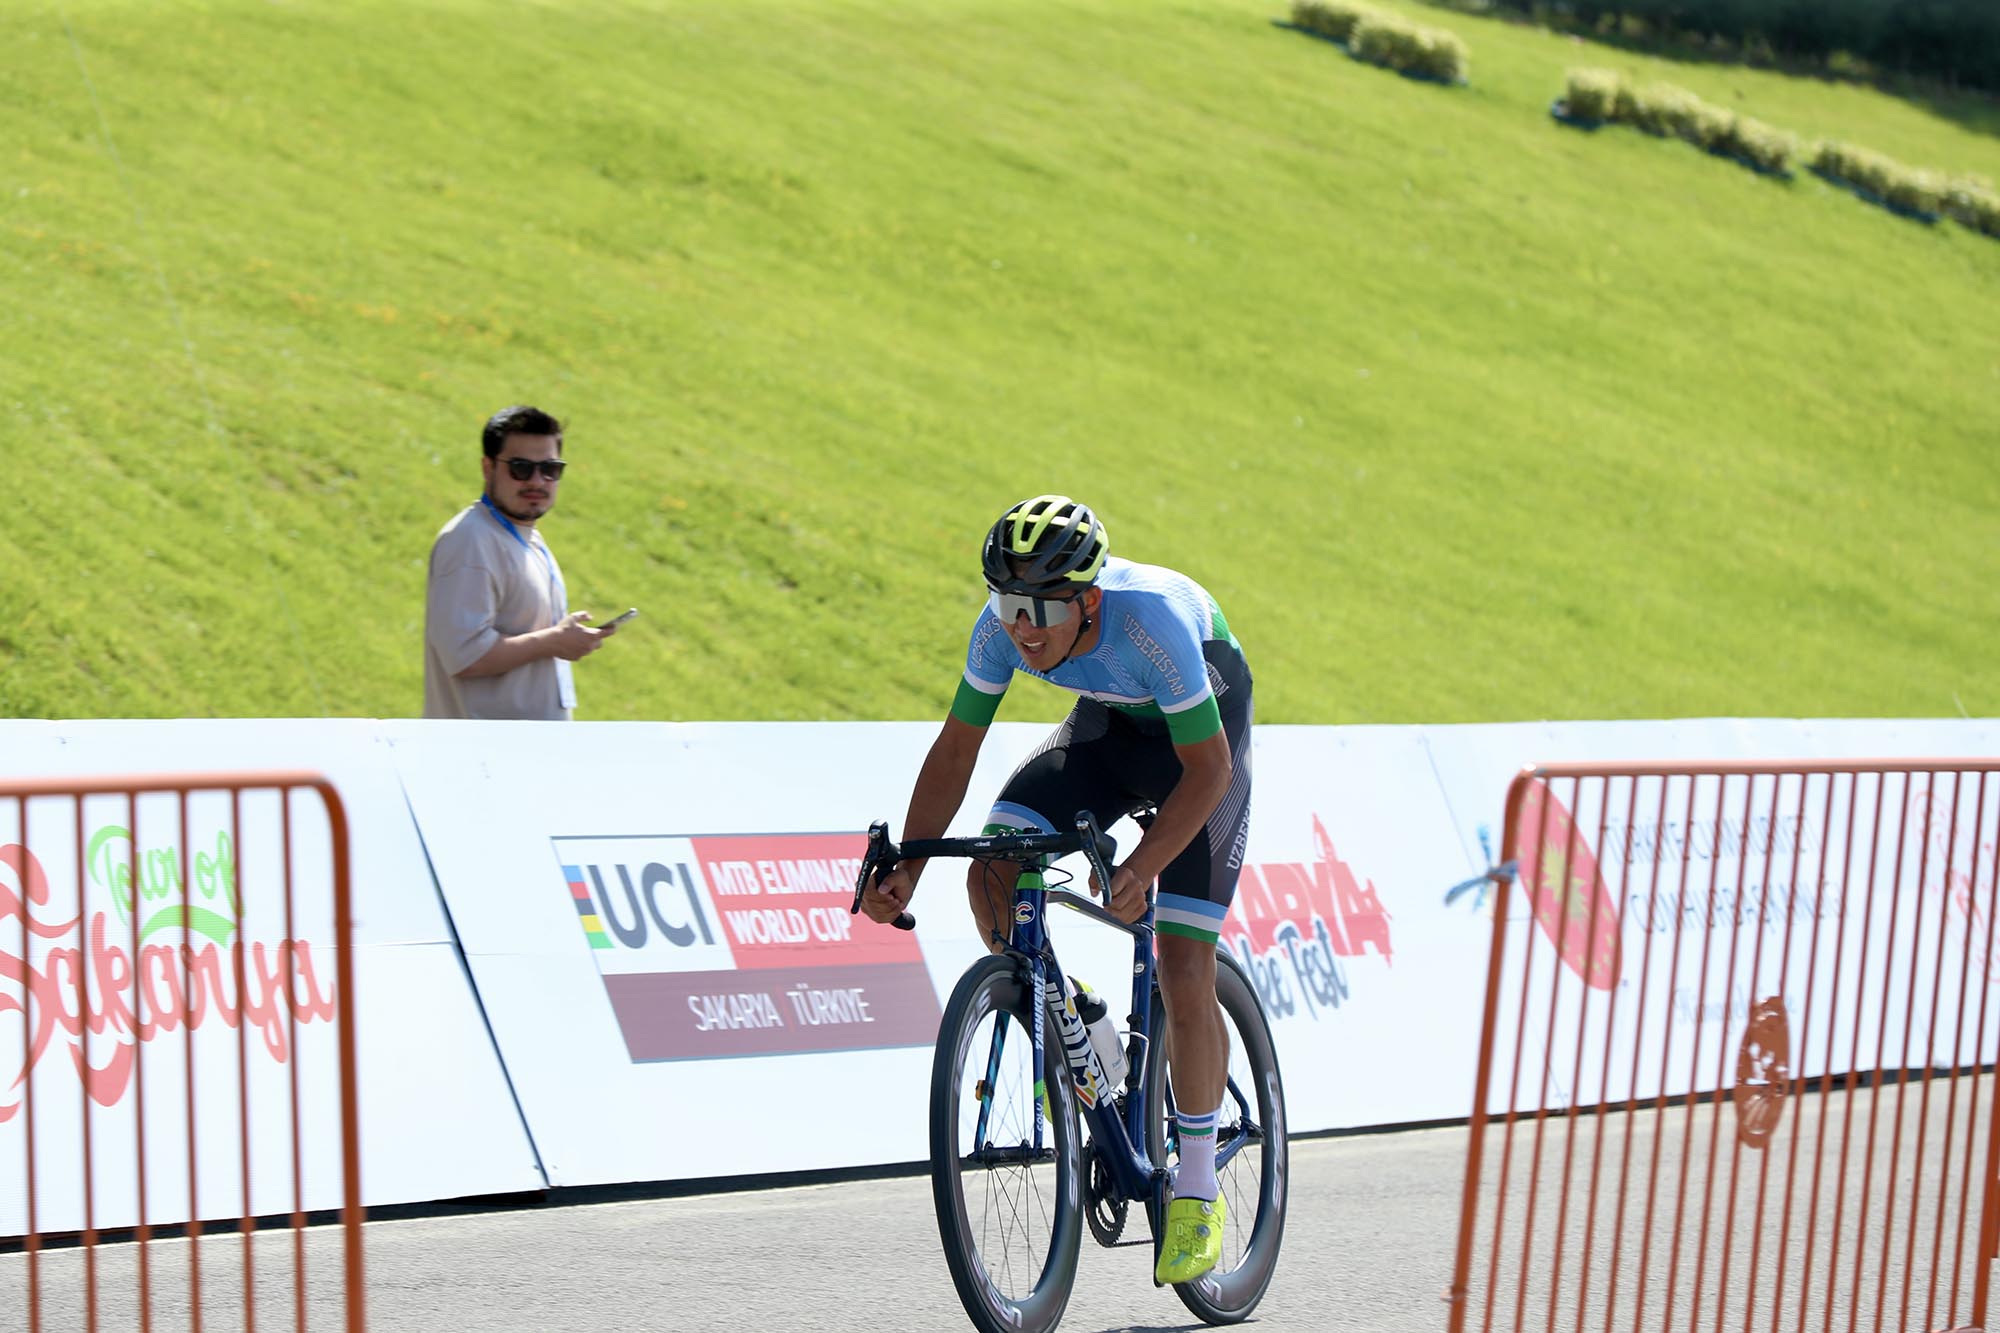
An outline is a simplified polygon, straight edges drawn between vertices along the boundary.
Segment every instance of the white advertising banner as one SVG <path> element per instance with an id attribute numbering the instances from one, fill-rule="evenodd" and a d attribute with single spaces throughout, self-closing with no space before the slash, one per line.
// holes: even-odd
<path id="1" fill-rule="evenodd" d="M 527 1189 L 874 1165 L 924 1159 L 933 1041 L 952 986 L 978 955 L 958 864 L 932 863 L 905 934 L 847 913 L 867 825 L 881 818 L 897 834 L 935 722 L 792 724 L 329 722 L 0 723 L 0 776 L 287 766 L 325 771 L 346 797 L 353 822 L 366 1197 L 375 1203 Z M 1519 1087 L 1495 1086 L 1493 1107 L 1729 1086 L 1747 1057 L 1765 1074 L 1996 1058 L 2000 1012 L 1990 940 L 2000 785 L 1907 784 L 1644 780 L 1602 789 L 1559 781 L 1538 792 L 1508 921 L 1509 992 L 1554 996 L 1557 1025 L 1526 1031 Z M 188 1208 L 188 1184 L 160 1170 L 195 1127 L 204 1215 L 240 1212 L 242 1152 L 253 1161 L 253 1212 L 289 1209 L 288 1125 L 257 1109 L 299 1077 L 308 1144 L 306 1207 L 331 1204 L 330 1052 L 324 820 L 295 808 L 293 861 L 307 912 L 289 923 L 273 915 L 277 807 L 246 803 L 241 841 L 226 836 L 228 812 L 197 802 L 186 835 L 149 800 L 133 820 L 94 801 L 79 831 L 53 806 L 0 811 L 0 1160 L 23 1160 L 25 1073 L 34 1071 L 40 1227 L 78 1213 L 48 1182 L 73 1176 L 87 1072 L 100 1227 L 137 1216 L 136 1104 L 147 1106 L 147 1215 Z M 1698 720 L 1413 728 L 1260 726 L 1253 735 L 1254 816 L 1222 942 L 1250 971 L 1278 1044 L 1294 1131 L 1460 1119 L 1471 1109 L 1492 908 L 1443 894 L 1496 857 L 1507 783 L 1530 762 L 2000 755 L 2000 723 Z M 1062 963 L 1125 1011 L 1132 947 L 1126 934 L 1065 912 L 1053 924 Z M 977 834 L 1004 779 L 1048 734 L 1036 723 L 993 726 L 952 833 Z M 0 1173 L 0 1235 L 21 1229 L 25 1182 Z M 1969 976 L 1988 1019 L 1945 1005 Z M 242 1069 L 255 1097 L 247 1139 L 234 1112 Z M 1676 1062 L 1634 1063 L 1664 1043 Z M 178 907 L 183 852 L 191 912 Z M 1080 857 L 1051 874 L 1082 879 Z"/>
<path id="2" fill-rule="evenodd" d="M 1247 856 L 1222 942 L 1250 970 L 1276 1040 L 1292 1128 L 1303 1131 L 1417 1121 L 1463 1114 L 1470 1103 L 1487 927 L 1476 915 L 1443 905 L 1445 888 L 1477 871 L 1458 841 L 1419 733 L 1410 728 L 1261 726 L 1253 732 L 1254 809 Z"/>
<path id="3" fill-rule="evenodd" d="M 0 1160 L 25 1164 L 31 1090 L 38 1231 L 81 1229 L 86 1220 L 81 1178 L 87 1141 L 94 1184 L 89 1220 L 101 1228 L 139 1221 L 165 1222 L 332 1207 L 341 1202 L 330 827 L 318 794 L 248 793 L 236 811 L 223 793 L 192 797 L 184 826 L 175 796 L 89 797 L 80 809 L 68 798 L 0 801 Z M 323 772 L 341 793 L 350 820 L 365 1202 L 390 1203 L 537 1188 L 543 1181 L 447 927 L 402 794 L 370 722 L 97 722 L 0 726 L 0 777 L 43 778 L 280 768 Z M 28 1229 L 27 1171 L 0 1173 L 0 1235 Z M 287 814 L 294 890 L 289 911 L 284 894 Z M 301 1173 L 291 1170 L 293 1108 L 300 1124 Z"/>
<path id="4" fill-rule="evenodd" d="M 881 818 L 898 827 L 935 724 L 489 724 L 385 723 L 434 868 L 551 1184 L 576 1185 L 922 1160 L 926 1153 L 928 1080 L 943 998 L 977 952 L 958 868 L 934 864 L 915 903 L 916 932 L 885 928 L 848 912 L 868 823 Z M 1084 976 L 1122 977 L 1130 963 L 1124 937 L 1083 919 L 1063 924 L 1064 962 Z M 991 795 L 1046 728 L 997 726 L 989 737 L 971 791 Z M 953 832 L 977 833 L 987 807 L 970 797 Z"/>

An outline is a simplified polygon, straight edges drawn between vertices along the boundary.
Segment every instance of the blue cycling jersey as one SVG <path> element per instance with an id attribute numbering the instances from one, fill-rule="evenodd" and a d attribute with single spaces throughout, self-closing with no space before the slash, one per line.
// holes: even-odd
<path id="1" fill-rule="evenodd" d="M 971 632 L 965 672 L 952 706 L 953 715 L 973 726 L 989 726 L 1015 672 L 1022 672 L 1164 728 L 1178 745 L 1204 740 L 1221 729 L 1220 708 L 1234 690 L 1247 703 L 1251 679 L 1240 648 L 1215 600 L 1195 581 L 1171 569 L 1111 558 L 1097 580 L 1103 594 L 1097 647 L 1044 673 L 1027 665 L 991 608 L 983 608 Z"/>

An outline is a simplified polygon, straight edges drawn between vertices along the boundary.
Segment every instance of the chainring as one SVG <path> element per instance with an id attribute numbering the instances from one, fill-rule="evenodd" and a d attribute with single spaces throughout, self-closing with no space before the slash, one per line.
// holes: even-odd
<path id="1" fill-rule="evenodd" d="M 1099 1154 L 1094 1150 L 1090 1153 L 1087 1179 L 1085 1216 L 1092 1235 L 1102 1247 L 1111 1247 L 1118 1244 L 1127 1220 L 1128 1201 L 1113 1197 L 1114 1183 L 1108 1168 Z"/>

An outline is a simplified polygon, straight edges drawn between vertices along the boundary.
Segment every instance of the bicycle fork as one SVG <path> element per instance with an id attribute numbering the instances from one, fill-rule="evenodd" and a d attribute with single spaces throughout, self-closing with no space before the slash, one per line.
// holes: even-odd
<path id="1" fill-rule="evenodd" d="M 1052 1106 L 1038 1053 L 1045 1048 L 1052 1026 L 1063 1051 L 1065 1069 L 1079 1104 L 1088 1111 L 1111 1104 L 1113 1090 L 1073 1001 L 1054 969 L 1039 960 L 1025 964 L 1037 999 L 1031 1027 L 1023 1035 L 1029 1038 L 1034 1061 L 1034 1116 L 1032 1146 L 1037 1150 L 1043 1148 L 1043 1120 Z M 990 1044 L 986 1077 L 981 1083 L 976 1142 L 986 1144 L 992 1103 L 991 1094 L 997 1083 L 1010 1018 L 1000 1012 Z"/>

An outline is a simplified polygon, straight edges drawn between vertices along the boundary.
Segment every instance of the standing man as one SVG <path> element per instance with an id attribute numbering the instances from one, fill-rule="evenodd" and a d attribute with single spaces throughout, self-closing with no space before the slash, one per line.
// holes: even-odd
<path id="1" fill-rule="evenodd" d="M 560 568 L 536 526 L 553 506 L 565 469 L 560 422 L 533 406 L 514 406 L 488 419 L 482 433 L 484 491 L 478 501 L 444 524 L 431 550 L 427 586 L 424 717 L 438 718 L 569 720 L 576 705 L 571 663 L 595 651 L 616 628 L 590 629 L 588 612 L 569 612 Z"/>
<path id="2" fill-rule="evenodd" d="M 920 770 L 904 826 L 905 839 L 937 838 L 947 829 L 967 792 L 982 742 L 1015 673 L 1032 675 L 1080 696 L 1068 718 L 1008 779 L 990 813 L 984 832 L 1055 831 L 1085 808 L 1105 827 L 1144 804 L 1157 804 L 1157 817 L 1103 890 L 1115 915 L 1129 922 L 1144 916 L 1149 886 L 1157 879 L 1156 943 L 1176 1109 L 1179 1157 L 1155 1279 L 1166 1285 L 1193 1281 L 1217 1265 L 1228 1214 L 1214 1168 L 1216 1130 L 1226 1089 L 1229 1037 L 1216 995 L 1216 943 L 1236 887 L 1249 819 L 1252 678 L 1238 642 L 1214 599 L 1192 579 L 1173 570 L 1109 557 L 1109 536 L 1091 509 L 1064 496 L 1043 495 L 1010 508 L 986 535 L 982 564 L 990 599 L 972 627 L 965 670 L 950 711 Z M 972 863 L 966 887 L 979 934 L 996 952 L 1006 944 L 1006 911 L 1020 867 Z M 875 922 L 891 922 L 908 906 L 926 862 L 905 861 L 866 890 L 861 907 Z"/>

